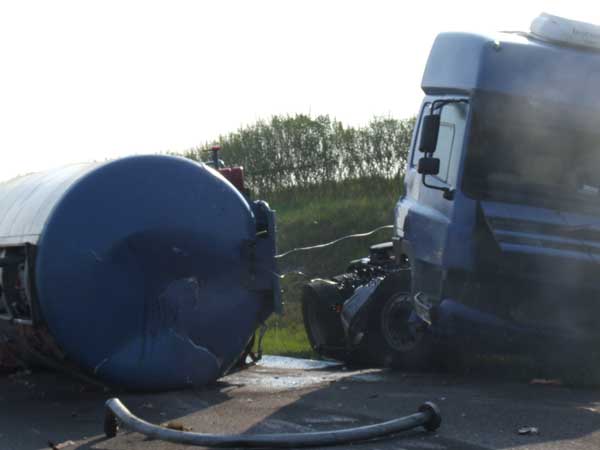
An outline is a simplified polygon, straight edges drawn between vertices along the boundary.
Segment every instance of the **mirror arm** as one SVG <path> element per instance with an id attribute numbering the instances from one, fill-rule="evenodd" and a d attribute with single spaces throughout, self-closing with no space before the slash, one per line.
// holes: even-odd
<path id="1" fill-rule="evenodd" d="M 456 98 L 451 98 L 449 99 L 437 100 L 433 101 L 430 105 L 430 116 L 433 116 L 435 111 L 442 108 L 447 104 L 456 103 L 463 103 L 467 104 L 470 102 L 466 99 Z M 425 187 L 436 190 L 442 191 L 444 199 L 450 200 L 454 199 L 455 190 L 447 187 L 441 187 L 429 184 L 426 181 L 426 175 L 428 174 L 422 173 L 422 183 Z M 421 149 L 421 151 L 424 151 L 424 158 L 431 158 L 433 154 L 434 147 L 429 151 Z M 435 141 L 434 148 L 437 142 L 437 130 L 435 136 Z M 438 123 L 438 129 L 439 127 L 439 122 Z M 439 121 L 439 115 L 438 116 L 437 115 Z"/>
<path id="2" fill-rule="evenodd" d="M 467 104 L 470 102 L 466 99 L 460 99 L 452 98 L 454 99 L 449 99 L 437 100 L 433 101 L 430 107 L 430 114 L 434 114 L 435 110 L 443 108 L 444 105 L 455 103 L 462 103 Z"/>
<path id="3" fill-rule="evenodd" d="M 443 192 L 443 198 L 449 200 L 453 200 L 454 196 L 455 190 L 447 187 L 441 187 L 429 184 L 426 181 L 426 174 L 422 174 L 422 184 L 426 187 L 436 190 L 439 190 Z"/>

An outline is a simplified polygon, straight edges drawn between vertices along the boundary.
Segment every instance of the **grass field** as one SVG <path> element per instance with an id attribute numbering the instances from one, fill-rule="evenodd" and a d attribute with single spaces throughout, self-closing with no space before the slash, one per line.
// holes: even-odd
<path id="1" fill-rule="evenodd" d="M 265 198 L 277 213 L 278 235 L 278 253 L 291 249 L 331 241 L 341 236 L 369 231 L 379 226 L 392 224 L 394 207 L 402 190 L 401 180 L 361 179 L 309 188 L 277 192 Z M 327 248 L 292 254 L 279 260 L 279 273 L 286 274 L 282 281 L 284 311 L 282 315 L 275 315 L 267 321 L 269 328 L 263 342 L 265 353 L 304 357 L 314 356 L 307 340 L 302 321 L 300 301 L 301 286 L 311 278 L 331 276 L 343 272 L 349 261 L 366 255 L 369 245 L 391 239 L 391 230 L 383 230 L 366 238 L 352 239 L 344 241 Z M 288 272 L 301 271 L 305 276 Z"/>

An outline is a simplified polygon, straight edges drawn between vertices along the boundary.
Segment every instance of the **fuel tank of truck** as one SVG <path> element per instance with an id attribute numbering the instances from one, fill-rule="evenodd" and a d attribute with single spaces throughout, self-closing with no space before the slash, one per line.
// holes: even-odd
<path id="1" fill-rule="evenodd" d="M 131 389 L 159 390 L 206 384 L 224 375 L 239 359 L 259 325 L 279 306 L 279 286 L 274 263 L 275 245 L 274 213 L 264 201 L 252 202 L 215 170 L 202 164 L 171 156 L 136 156 L 98 164 L 79 164 L 21 177 L 0 184 L 0 263 L 2 290 L 0 305 L 0 336 L 23 360 L 72 369 L 110 384 Z"/>

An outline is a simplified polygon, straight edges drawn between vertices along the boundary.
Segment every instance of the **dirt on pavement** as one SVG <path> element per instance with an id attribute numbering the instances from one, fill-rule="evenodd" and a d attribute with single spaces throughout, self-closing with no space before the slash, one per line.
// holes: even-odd
<path id="1" fill-rule="evenodd" d="M 259 433 L 304 432 L 343 428 L 373 423 L 412 413 L 425 401 L 433 401 L 441 407 L 443 418 L 442 428 L 432 434 L 419 429 L 387 439 L 354 445 L 355 449 L 508 449 L 515 448 L 556 449 L 582 449 L 600 448 L 600 389 L 563 387 L 554 383 L 527 383 L 473 375 L 425 374 L 394 372 L 382 369 L 349 370 L 341 366 L 288 358 L 268 357 L 257 366 L 228 376 L 210 387 L 163 393 L 129 393 L 107 392 L 100 388 L 83 384 L 55 373 L 25 373 L 18 376 L 0 377 L 0 446 L 1 450 L 33 450 L 50 448 L 123 450 L 127 449 L 172 450 L 190 447 L 149 439 L 142 435 L 122 430 L 116 438 L 105 439 L 102 429 L 105 399 L 118 396 L 133 413 L 150 422 L 159 424 L 176 423 L 197 432 L 224 433 Z M 537 433 L 518 433 L 524 427 L 537 428 Z"/>

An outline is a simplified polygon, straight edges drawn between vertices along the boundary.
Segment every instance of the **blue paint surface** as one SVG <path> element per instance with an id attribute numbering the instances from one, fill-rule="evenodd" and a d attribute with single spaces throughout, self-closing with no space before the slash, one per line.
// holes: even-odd
<path id="1" fill-rule="evenodd" d="M 205 384 L 218 378 L 234 364 L 258 325 L 277 305 L 279 290 L 276 277 L 271 273 L 274 267 L 274 235 L 257 243 L 255 206 L 218 173 L 203 165 L 179 158 L 163 156 L 140 156 L 55 172 L 51 177 L 61 182 L 47 184 L 42 177 L 30 182 L 26 178 L 16 181 L 21 190 L 5 189 L 5 196 L 21 198 L 19 219 L 0 226 L 7 238 L 37 244 L 36 285 L 40 309 L 51 335 L 70 360 L 88 372 L 108 382 L 135 389 L 166 389 Z M 249 245 L 257 249 L 254 257 L 245 250 Z M 0 186 L 0 209 L 4 206 Z M 53 200 L 44 202 L 44 194 Z"/>
<path id="2" fill-rule="evenodd" d="M 465 159 L 480 143 L 474 136 L 473 118 L 504 120 L 510 113 L 520 120 L 531 118 L 531 126 L 559 127 L 566 119 L 575 130 L 595 130 L 600 104 L 600 90 L 594 89 L 600 68 L 600 52 L 544 42 L 524 34 L 502 33 L 491 35 L 467 33 L 442 33 L 435 39 L 424 73 L 421 86 L 425 95 L 412 139 L 404 183 L 404 192 L 395 208 L 395 236 L 408 256 L 413 270 L 413 290 L 424 292 L 439 311 L 438 333 L 444 336 L 463 333 L 475 340 L 490 335 L 488 341 L 510 342 L 506 335 L 531 337 L 537 333 L 543 341 L 547 336 L 545 326 L 536 330 L 500 319 L 500 309 L 483 299 L 472 309 L 461 304 L 468 296 L 461 293 L 462 286 L 471 287 L 478 283 L 492 289 L 494 279 L 500 279 L 518 294 L 525 292 L 530 296 L 521 301 L 540 305 L 541 310 L 555 301 L 547 294 L 562 289 L 565 310 L 578 318 L 568 323 L 561 314 L 552 324 L 554 336 L 559 336 L 557 329 L 597 336 L 597 327 L 580 326 L 586 317 L 595 313 L 577 305 L 587 305 L 579 300 L 598 293 L 597 268 L 600 258 L 600 219 L 596 205 L 580 209 L 577 203 L 540 202 L 509 199 L 495 192 L 487 197 L 466 189 Z M 465 119 L 450 121 L 454 131 L 447 176 L 427 176 L 428 183 L 453 191 L 452 199 L 445 198 L 440 191 L 425 186 L 415 164 L 423 154 L 418 149 L 420 124 L 434 102 L 451 100 L 463 105 Z M 506 303 L 519 305 L 520 298 L 506 294 Z M 451 118 L 451 102 L 439 114 Z M 524 320 L 517 310 L 513 317 Z M 539 315 L 532 310 L 529 316 L 535 318 Z M 524 146 L 523 152 L 535 150 Z"/>
<path id="3" fill-rule="evenodd" d="M 422 89 L 428 95 L 465 93 L 470 94 L 478 90 L 488 91 L 515 96 L 522 96 L 532 99 L 542 99 L 572 105 L 576 98 L 578 108 L 585 107 L 598 111 L 600 103 L 600 92 L 595 88 L 597 75 L 600 70 L 600 53 L 596 51 L 552 44 L 518 34 L 504 33 L 488 34 L 462 33 L 452 32 L 439 34 L 432 47 L 422 80 Z"/>

